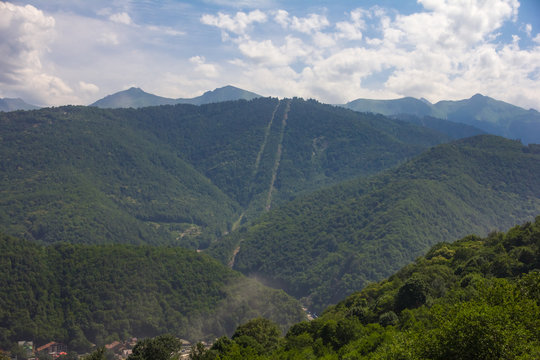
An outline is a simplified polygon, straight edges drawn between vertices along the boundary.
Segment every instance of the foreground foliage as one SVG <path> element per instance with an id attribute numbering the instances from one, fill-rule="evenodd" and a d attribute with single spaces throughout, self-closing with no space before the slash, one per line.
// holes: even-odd
<path id="1" fill-rule="evenodd" d="M 63 244 L 40 246 L 30 242 L 5 236 L 0 236 L 0 340 L 0 347 L 6 347 L 21 339 L 33 339 L 37 344 L 52 341 L 64 342 L 73 350 L 87 350 L 92 342 L 98 345 L 131 337 L 147 337 L 169 332 L 186 339 L 212 338 L 233 332 L 239 324 L 257 316 L 264 316 L 276 321 L 284 328 L 304 317 L 298 303 L 281 291 L 271 290 L 229 269 L 207 256 L 179 248 L 119 245 L 92 246 Z"/>
<path id="2" fill-rule="evenodd" d="M 487 237 L 468 236 L 454 243 L 440 243 L 431 248 L 429 252 L 384 281 L 372 284 L 360 292 L 352 295 L 336 305 L 327 309 L 321 317 L 311 322 L 302 322 L 293 326 L 284 338 L 275 339 L 280 345 L 268 354 L 257 350 L 263 341 L 253 345 L 248 341 L 222 338 L 206 353 L 199 355 L 199 359 L 366 359 L 537 359 L 540 355 L 540 215 L 535 222 L 514 227 L 506 233 L 492 233 Z M 256 343 L 257 335 L 252 334 L 250 340 Z"/>

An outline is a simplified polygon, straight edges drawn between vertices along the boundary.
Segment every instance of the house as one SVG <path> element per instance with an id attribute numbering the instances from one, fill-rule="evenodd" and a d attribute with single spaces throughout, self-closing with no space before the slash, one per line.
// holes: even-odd
<path id="1" fill-rule="evenodd" d="M 109 350 L 115 351 L 115 347 L 116 348 L 122 344 L 118 341 L 115 341 L 109 344 L 106 344 L 105 347 L 108 351 Z"/>
<path id="2" fill-rule="evenodd" d="M 44 353 L 54 356 L 52 357 L 57 357 L 60 355 L 66 354 L 67 352 L 67 346 L 64 344 L 52 341 L 36 349 L 37 353 Z"/>
<path id="3" fill-rule="evenodd" d="M 32 358 L 34 354 L 34 346 L 32 341 L 18 341 L 18 346 L 24 350 L 28 358 Z"/>

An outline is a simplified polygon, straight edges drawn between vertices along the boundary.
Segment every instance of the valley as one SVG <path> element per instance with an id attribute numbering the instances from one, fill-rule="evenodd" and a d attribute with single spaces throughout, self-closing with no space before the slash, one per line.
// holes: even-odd
<path id="1" fill-rule="evenodd" d="M 306 317 L 305 311 L 321 315 L 326 322 L 334 306 L 361 289 L 369 289 L 441 242 L 449 243 L 472 233 L 483 237 L 535 218 L 540 212 L 540 148 L 489 134 L 472 126 L 446 120 L 399 114 L 391 117 L 355 111 L 300 98 L 282 99 L 257 97 L 247 100 L 226 101 L 199 105 L 181 104 L 128 108 L 105 108 L 72 106 L 0 113 L 0 194 L 1 263 L 3 275 L 0 322 L 0 345 L 5 346 L 26 337 L 38 342 L 59 341 L 78 351 L 132 337 L 154 337 L 169 331 L 193 342 L 235 335 L 235 328 L 257 317 L 269 318 L 283 332 Z M 371 308 L 370 322 L 392 310 L 397 313 L 386 317 L 402 316 L 391 307 Z"/>

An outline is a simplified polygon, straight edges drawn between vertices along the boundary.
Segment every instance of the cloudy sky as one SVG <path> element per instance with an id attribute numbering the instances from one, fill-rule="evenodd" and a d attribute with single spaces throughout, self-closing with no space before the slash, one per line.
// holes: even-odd
<path id="1" fill-rule="evenodd" d="M 236 0 L 91 0 L 29 0 L 23 1 L 0 2 L 0 97 L 18 97 L 38 105 L 89 104 L 109 94 L 134 86 L 158 95 L 172 98 L 197 96 L 208 90 L 230 84 L 267 96 L 314 98 L 326 103 L 342 103 L 358 98 L 391 99 L 405 96 L 422 97 L 434 102 L 444 99 L 463 99 L 480 93 L 524 107 L 540 109 L 540 0 L 336 0 L 332 1 Z"/>

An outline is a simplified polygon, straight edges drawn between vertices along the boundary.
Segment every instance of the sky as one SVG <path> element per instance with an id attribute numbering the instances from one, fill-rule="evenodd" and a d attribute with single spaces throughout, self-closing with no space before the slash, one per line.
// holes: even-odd
<path id="1" fill-rule="evenodd" d="M 43 106 L 74 104 L 87 105 L 105 96 L 134 86 L 157 95 L 172 98 L 190 98 L 219 87 L 231 85 L 266 96 L 313 98 L 325 103 L 340 104 L 359 98 L 390 99 L 411 96 L 432 101 L 465 99 L 479 93 L 526 108 L 540 109 L 540 0 L 336 0 L 332 1 L 232 0 L 137 0 L 14 0 L 10 2 L 0 1 L 0 97 L 19 97 L 32 104 Z"/>

